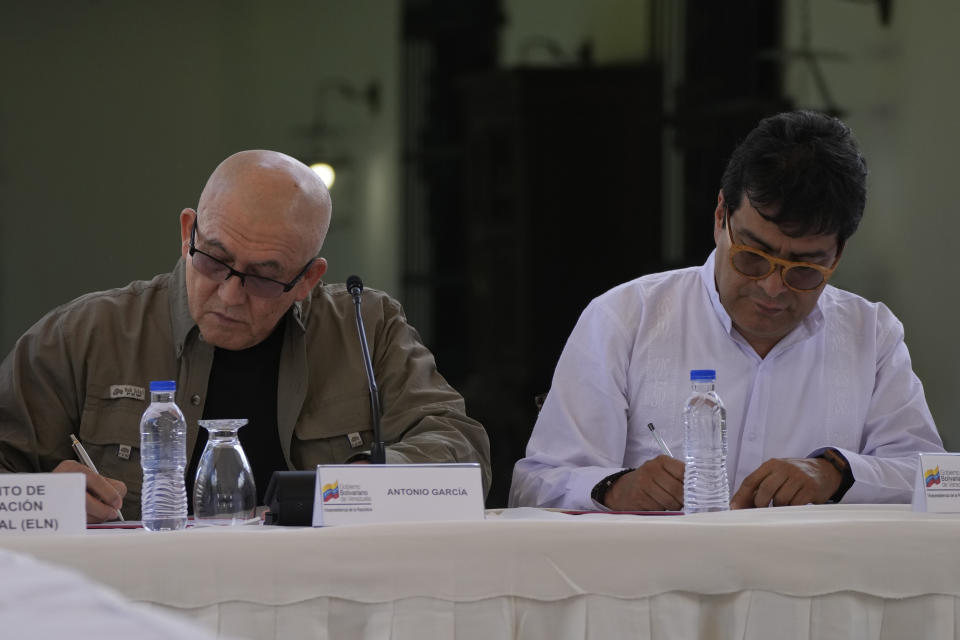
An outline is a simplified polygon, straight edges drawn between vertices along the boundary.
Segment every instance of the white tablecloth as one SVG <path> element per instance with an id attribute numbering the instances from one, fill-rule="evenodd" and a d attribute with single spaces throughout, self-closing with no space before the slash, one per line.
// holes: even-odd
<path id="1" fill-rule="evenodd" d="M 912 513 L 907 506 L 861 506 L 827 505 L 679 516 L 564 515 L 525 509 L 491 512 L 483 522 L 393 524 L 314 529 L 261 527 L 197 528 L 181 532 L 91 531 L 82 536 L 0 538 L 0 547 L 30 553 L 46 561 L 74 568 L 136 600 L 184 613 L 216 631 L 251 638 L 617 638 L 959 638 L 960 555 L 953 550 L 960 535 L 960 515 Z"/>

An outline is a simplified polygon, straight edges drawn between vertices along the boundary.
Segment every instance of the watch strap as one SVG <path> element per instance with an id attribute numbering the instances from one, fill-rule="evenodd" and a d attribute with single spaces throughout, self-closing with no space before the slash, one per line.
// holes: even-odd
<path id="1" fill-rule="evenodd" d="M 605 497 L 607 492 L 620 477 L 635 470 L 635 468 L 625 468 L 604 478 L 594 486 L 591 492 L 591 498 L 598 503 L 606 506 Z"/>
<path id="2" fill-rule="evenodd" d="M 849 463 L 844 456 L 834 449 L 830 448 L 824 451 L 817 457 L 825 460 L 841 473 L 842 477 L 841 482 L 836 492 L 830 497 L 830 501 L 834 503 L 838 503 L 853 484 L 855 480 Z"/>

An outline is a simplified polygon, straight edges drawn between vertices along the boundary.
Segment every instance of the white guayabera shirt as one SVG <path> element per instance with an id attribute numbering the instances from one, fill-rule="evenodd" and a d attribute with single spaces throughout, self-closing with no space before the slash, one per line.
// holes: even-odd
<path id="1" fill-rule="evenodd" d="M 714 283 L 714 251 L 703 266 L 648 275 L 620 285 L 593 300 L 583 312 L 560 357 L 550 391 L 528 444 L 526 455 L 515 467 L 509 505 L 595 509 L 590 493 L 596 482 L 625 467 L 636 467 L 661 453 L 646 424 L 653 423 L 676 457 L 683 457 L 681 409 L 690 389 L 690 369 L 716 369 L 718 392 L 727 408 L 728 472 L 732 495 L 746 477 L 769 458 L 817 456 L 825 447 L 834 447 L 848 459 L 855 481 L 842 502 L 910 502 L 917 452 L 939 452 L 944 450 L 903 339 L 903 326 L 886 306 L 828 285 L 808 317 L 761 359 L 734 327 L 721 304 Z"/>

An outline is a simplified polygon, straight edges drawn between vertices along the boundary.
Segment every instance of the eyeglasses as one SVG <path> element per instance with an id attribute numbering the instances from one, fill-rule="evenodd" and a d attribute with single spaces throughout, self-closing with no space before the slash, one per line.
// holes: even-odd
<path id="1" fill-rule="evenodd" d="M 254 296 L 264 298 L 275 298 L 291 290 L 305 274 L 316 258 L 311 259 L 303 268 L 290 282 L 286 283 L 262 276 L 240 272 L 213 256 L 195 248 L 195 238 L 197 231 L 197 223 L 196 218 L 191 233 L 189 252 L 194 268 L 203 275 L 214 280 L 226 280 L 235 275 L 247 292 Z"/>
<path id="2" fill-rule="evenodd" d="M 729 221 L 729 212 L 727 212 L 724 219 L 730 241 L 730 262 L 734 269 L 741 275 L 754 280 L 760 280 L 769 276 L 777 267 L 781 267 L 781 279 L 785 286 L 794 291 L 801 293 L 814 291 L 825 285 L 836 269 L 842 250 L 842 245 L 832 266 L 828 268 L 814 263 L 784 260 L 770 255 L 758 249 L 734 243 Z"/>

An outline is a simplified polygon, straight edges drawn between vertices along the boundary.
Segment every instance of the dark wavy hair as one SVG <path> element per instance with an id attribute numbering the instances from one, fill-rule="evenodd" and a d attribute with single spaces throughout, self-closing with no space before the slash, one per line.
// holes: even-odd
<path id="1" fill-rule="evenodd" d="M 763 119 L 733 152 L 722 178 L 722 191 L 725 203 L 731 213 L 740 206 L 743 192 L 752 206 L 762 211 L 761 215 L 774 223 L 787 235 L 794 237 L 809 235 L 837 235 L 840 246 L 856 231 L 864 211 L 866 195 L 866 164 L 848 126 L 836 118 L 814 111 L 796 111 L 783 113 Z"/>

